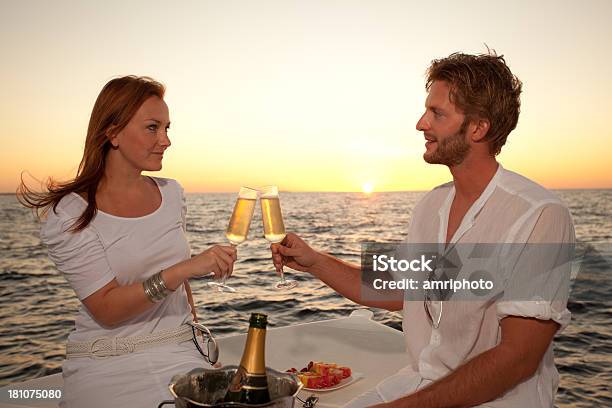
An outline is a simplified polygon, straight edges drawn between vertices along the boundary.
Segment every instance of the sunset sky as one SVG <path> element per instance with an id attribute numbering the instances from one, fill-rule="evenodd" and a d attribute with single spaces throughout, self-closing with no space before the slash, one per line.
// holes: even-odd
<path id="1" fill-rule="evenodd" d="M 172 123 L 170 135 L 172 146 L 164 157 L 164 169 L 157 175 L 178 179 L 189 192 L 236 191 L 242 185 L 276 184 L 284 191 L 361 191 L 365 186 L 377 191 L 426 190 L 450 179 L 447 168 L 423 163 L 424 137 L 415 128 L 425 100 L 424 74 L 431 60 L 455 52 L 486 53 L 485 43 L 505 56 L 513 72 L 525 83 L 518 129 L 511 133 L 499 159 L 504 166 L 551 188 L 612 188 L 612 131 L 609 124 L 612 111 L 611 1 L 344 1 L 322 0 L 296 1 L 189 1 L 177 3 L 162 1 L 32 1 L 0 0 L 0 44 L 1 118 L 0 192 L 14 192 L 22 170 L 39 179 L 73 177 L 80 160 L 91 108 L 102 86 L 114 76 L 132 74 L 152 76 L 165 84 Z"/>

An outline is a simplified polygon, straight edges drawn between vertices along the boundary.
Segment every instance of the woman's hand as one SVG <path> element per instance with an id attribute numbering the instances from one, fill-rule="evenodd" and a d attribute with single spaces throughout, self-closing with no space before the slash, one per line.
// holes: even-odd
<path id="1" fill-rule="evenodd" d="M 233 271 L 233 265 L 237 258 L 237 251 L 235 247 L 231 246 L 215 245 L 188 260 L 190 277 L 198 277 L 214 273 L 216 279 L 221 279 L 223 276 L 230 277 Z"/>

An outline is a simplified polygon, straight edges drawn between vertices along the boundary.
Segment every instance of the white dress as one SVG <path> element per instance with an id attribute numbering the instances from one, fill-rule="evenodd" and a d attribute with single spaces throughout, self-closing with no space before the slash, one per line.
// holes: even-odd
<path id="1" fill-rule="evenodd" d="M 99 211 L 87 228 L 76 233 L 66 231 L 86 208 L 87 202 L 75 192 L 66 196 L 58 204 L 56 213 L 51 209 L 41 226 L 41 240 L 48 246 L 49 256 L 71 285 L 81 301 L 115 279 L 121 286 L 143 281 L 158 272 L 190 257 L 190 250 L 185 235 L 185 202 L 182 188 L 175 180 L 154 177 L 162 197 L 161 206 L 152 213 L 142 217 L 130 218 L 118 217 Z M 167 345 L 125 355 L 105 358 L 78 358 L 66 360 L 63 364 L 64 391 L 60 407 L 155 407 L 163 400 L 172 399 L 167 386 L 173 374 L 184 373 L 196 367 L 208 366 L 191 341 L 175 345 Z M 192 318 L 184 284 L 175 292 L 145 312 L 113 328 L 106 328 L 94 319 L 82 303 L 75 321 L 75 328 L 68 337 L 68 341 L 91 341 L 99 337 L 125 337 L 150 334 L 161 330 L 176 328 Z"/>

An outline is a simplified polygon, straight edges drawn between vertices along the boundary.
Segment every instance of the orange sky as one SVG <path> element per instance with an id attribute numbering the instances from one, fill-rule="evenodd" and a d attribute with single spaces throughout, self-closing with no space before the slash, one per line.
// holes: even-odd
<path id="1" fill-rule="evenodd" d="M 611 34 L 612 1 L 539 1 L 444 3 L 394 1 L 376 2 L 331 1 L 277 2 L 193 1 L 179 7 L 163 2 L 36 2 L 3 1 L 0 5 L 0 79 L 4 96 L 0 100 L 1 137 L 0 166 L 0 191 L 15 191 L 22 169 L 41 179 L 50 176 L 65 179 L 73 176 L 81 156 L 88 118 L 94 101 L 102 86 L 113 76 L 129 74 L 150 75 L 166 84 L 172 124 L 170 136 L 173 144 L 164 159 L 164 169 L 159 175 L 178 179 L 190 191 L 236 191 L 240 185 L 276 184 L 284 191 L 360 191 L 365 183 L 371 183 L 375 191 L 426 190 L 451 178 L 446 168 L 423 163 L 423 137 L 414 129 L 425 103 L 424 72 L 430 61 L 456 51 L 483 52 L 486 44 L 504 54 L 513 72 L 524 82 L 521 118 L 499 158 L 503 165 L 551 188 L 612 188 L 612 132 L 608 124 L 612 103 L 611 56 L 606 52 Z"/>

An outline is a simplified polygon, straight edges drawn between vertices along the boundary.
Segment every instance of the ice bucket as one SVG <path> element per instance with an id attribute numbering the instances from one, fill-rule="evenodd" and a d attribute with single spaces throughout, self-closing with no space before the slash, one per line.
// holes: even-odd
<path id="1" fill-rule="evenodd" d="M 222 401 L 229 387 L 230 381 L 239 366 L 229 366 L 219 369 L 195 369 L 186 374 L 180 374 L 173 376 L 168 387 L 175 401 L 164 401 L 158 407 L 174 404 L 177 408 L 208 407 L 226 407 L 230 408 L 241 407 L 260 407 L 293 408 L 296 396 L 303 385 L 296 376 L 288 373 L 282 373 L 266 367 L 268 387 L 271 401 L 265 404 L 251 405 Z"/>

